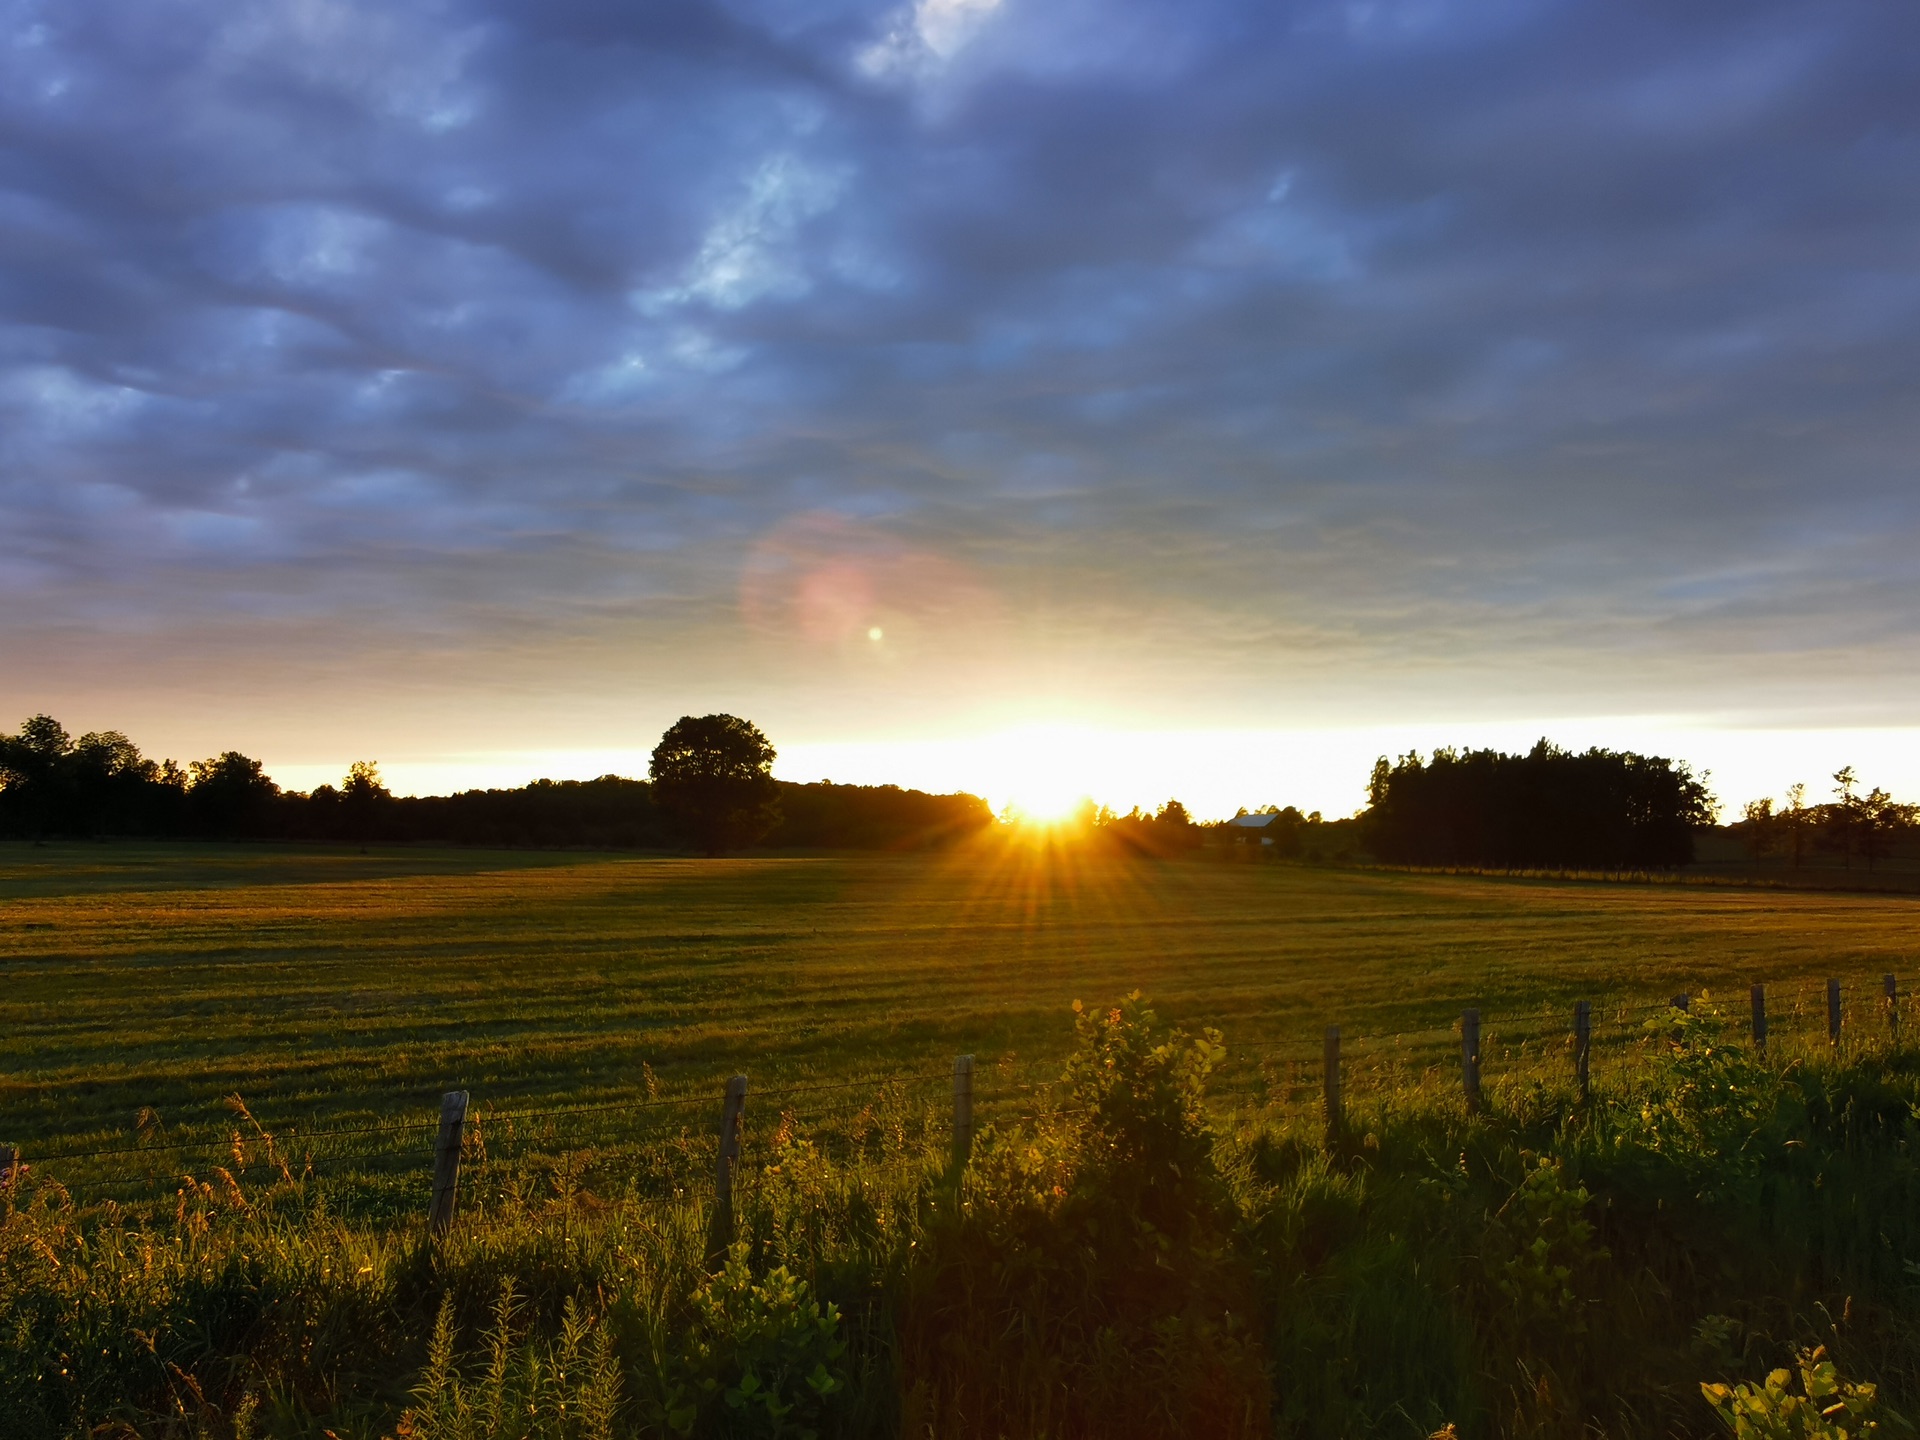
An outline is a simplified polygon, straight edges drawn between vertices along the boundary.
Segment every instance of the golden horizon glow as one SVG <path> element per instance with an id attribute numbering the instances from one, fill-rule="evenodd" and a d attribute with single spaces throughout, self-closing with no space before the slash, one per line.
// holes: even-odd
<path id="1" fill-rule="evenodd" d="M 1084 810 L 1093 808 L 1094 802 L 1085 794 L 1070 794 L 1065 790 L 1040 789 L 1023 795 L 1016 793 L 1006 803 L 1002 812 L 1002 820 L 1022 828 L 1056 829 L 1072 820 Z"/>
<path id="2" fill-rule="evenodd" d="M 1711 773 L 1708 783 L 1731 813 L 1755 795 L 1779 795 L 1797 779 L 1817 793 L 1840 764 L 1852 764 L 1863 777 L 1902 796 L 1920 788 L 1920 728 L 1770 730 L 1665 717 L 1626 716 L 1287 729 L 1137 729 L 1074 721 L 1032 722 L 979 730 L 842 741 L 790 740 L 777 720 L 763 725 L 781 751 L 774 771 L 783 781 L 894 785 L 943 793 L 964 790 L 983 797 L 996 813 L 1032 823 L 1059 823 L 1087 799 L 1121 813 L 1136 805 L 1150 812 L 1176 797 L 1201 821 L 1230 818 L 1238 808 L 1290 803 L 1337 819 L 1364 805 L 1366 776 L 1374 758 L 1449 743 L 1524 750 L 1542 734 L 1576 749 L 1595 744 L 1675 756 Z M 399 794 L 443 794 L 466 788 L 513 787 L 537 778 L 588 779 L 605 774 L 645 777 L 651 746 L 438 753 L 372 739 L 323 760 L 306 753 L 263 755 L 268 771 L 280 784 L 303 790 L 339 782 L 353 758 L 378 759 L 385 781 Z M 181 753 L 163 744 L 142 743 L 154 754 Z"/>
<path id="3" fill-rule="evenodd" d="M 991 783 L 985 787 L 1018 824 L 1055 828 L 1089 802 L 1094 774 L 1089 767 L 1093 748 L 1088 745 L 1089 732 L 1058 725 L 1028 725 L 981 737 L 974 742 L 975 762 Z"/>

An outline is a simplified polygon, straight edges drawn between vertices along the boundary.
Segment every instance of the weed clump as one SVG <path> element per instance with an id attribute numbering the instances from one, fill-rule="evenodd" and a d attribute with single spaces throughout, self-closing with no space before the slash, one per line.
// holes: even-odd
<path id="1" fill-rule="evenodd" d="M 438 1309 L 421 1382 L 396 1428 L 396 1440 L 613 1440 L 621 1398 L 621 1376 L 607 1325 L 592 1320 L 573 1295 L 566 1299 L 557 1336 L 550 1344 L 528 1332 L 511 1280 L 502 1286 L 485 1339 L 485 1365 L 476 1375 L 463 1376 L 458 1363 L 454 1299 L 449 1292 Z"/>

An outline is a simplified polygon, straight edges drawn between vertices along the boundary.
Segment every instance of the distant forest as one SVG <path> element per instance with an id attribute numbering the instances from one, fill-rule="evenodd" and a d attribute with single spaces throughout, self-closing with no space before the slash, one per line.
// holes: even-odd
<path id="1" fill-rule="evenodd" d="M 674 848 L 678 845 L 646 782 L 614 776 L 585 781 L 538 780 L 514 789 L 470 790 L 445 797 L 392 796 L 371 764 L 357 763 L 339 786 L 324 785 L 309 794 L 281 790 L 257 760 L 233 751 L 185 766 L 148 759 L 119 731 L 73 737 L 51 717 L 36 716 L 14 736 L 0 735 L 0 835 L 16 838 L 103 837 L 305 840 L 343 842 L 422 842 L 501 847 Z M 946 844 L 993 823 L 987 802 L 970 794 L 936 795 L 891 786 L 777 783 L 780 818 L 761 844 L 773 848 L 916 849 Z"/>

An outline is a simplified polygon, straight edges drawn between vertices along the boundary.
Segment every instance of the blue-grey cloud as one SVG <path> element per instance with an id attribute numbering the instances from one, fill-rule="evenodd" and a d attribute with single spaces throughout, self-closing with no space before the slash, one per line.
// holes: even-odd
<path id="1" fill-rule="evenodd" d="M 1203 685 L 1240 712 L 1383 684 L 1483 686 L 1655 710 L 1727 702 L 1898 708 L 1920 694 L 1920 547 L 1920 13 L 1896 3 L 1748 4 L 921 0 L 908 3 L 196 3 L 185 0 L 0 0 L 0 648 L 25 696 L 48 653 L 127 629 L 190 649 L 189 635 L 377 618 L 389 648 L 492 646 L 618 631 L 666 666 L 769 665 L 753 612 L 741 589 L 780 534 L 856 534 L 854 580 L 820 613 L 920 616 L 927 656 L 981 642 L 968 683 L 991 683 L 991 651 L 1040 673 L 1077 653 L 1123 677 Z"/>

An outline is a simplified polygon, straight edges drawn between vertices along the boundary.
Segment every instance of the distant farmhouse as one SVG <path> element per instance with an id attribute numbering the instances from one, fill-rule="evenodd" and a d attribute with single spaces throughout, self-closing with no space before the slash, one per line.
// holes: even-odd
<path id="1" fill-rule="evenodd" d="M 1243 844 L 1258 842 L 1261 846 L 1280 846 L 1291 849 L 1297 840 L 1297 827 L 1309 820 L 1318 821 L 1319 814 L 1306 818 L 1295 806 L 1282 809 L 1274 808 L 1258 813 L 1242 813 L 1225 822 L 1236 841 Z"/>
<path id="2" fill-rule="evenodd" d="M 1240 831 L 1254 832 L 1235 837 L 1248 844 L 1257 836 L 1260 844 L 1270 846 L 1275 843 L 1275 836 L 1283 826 L 1279 813 L 1241 814 L 1226 823 Z"/>

